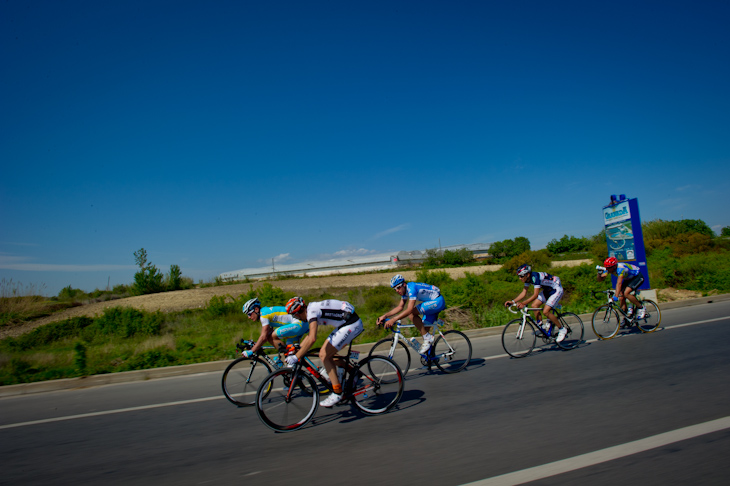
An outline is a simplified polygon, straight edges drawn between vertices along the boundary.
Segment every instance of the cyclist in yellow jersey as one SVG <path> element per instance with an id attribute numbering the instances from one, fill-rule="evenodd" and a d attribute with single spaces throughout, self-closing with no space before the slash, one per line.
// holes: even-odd
<path id="1" fill-rule="evenodd" d="M 645 310 L 639 301 L 633 293 L 639 288 L 644 281 L 644 279 L 640 272 L 639 267 L 625 263 L 619 263 L 615 257 L 609 257 L 604 262 L 605 272 L 599 271 L 597 278 L 599 282 L 603 281 L 609 274 L 617 274 L 617 279 L 615 291 L 615 295 L 618 299 L 620 307 L 627 312 L 626 298 L 634 305 L 634 309 L 637 309 L 637 319 L 643 319 L 645 315 Z M 628 311 L 629 318 L 632 316 L 633 309 Z"/>
<path id="2" fill-rule="evenodd" d="M 243 306 L 243 311 L 250 319 L 261 323 L 261 332 L 257 341 L 250 350 L 243 351 L 242 356 L 248 358 L 255 354 L 267 341 L 278 349 L 280 344 L 287 344 L 299 341 L 301 337 L 307 333 L 309 329 L 308 323 L 299 320 L 294 318 L 286 312 L 286 308 L 282 306 L 266 307 L 262 307 L 261 303 L 258 298 L 254 298 L 247 301 Z"/>

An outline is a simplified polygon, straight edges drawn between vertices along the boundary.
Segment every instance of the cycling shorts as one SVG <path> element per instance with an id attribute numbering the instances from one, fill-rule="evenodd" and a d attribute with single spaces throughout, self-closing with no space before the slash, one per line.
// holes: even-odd
<path id="1" fill-rule="evenodd" d="M 628 287 L 635 291 L 642 285 L 644 281 L 644 277 L 640 274 L 627 279 L 624 279 L 622 283 L 622 291 Z"/>
<path id="2" fill-rule="evenodd" d="M 444 297 L 439 295 L 436 299 L 420 303 L 416 307 L 423 322 L 424 326 L 428 327 L 432 326 L 441 311 L 445 310 L 446 306 Z"/>
<path id="3" fill-rule="evenodd" d="M 563 295 L 564 291 L 562 287 L 555 290 L 550 294 L 546 298 L 544 289 L 539 295 L 538 293 L 538 300 L 554 309 L 557 306 Z"/>
<path id="4" fill-rule="evenodd" d="M 364 326 L 361 319 L 359 319 L 355 322 L 350 324 L 345 324 L 337 328 L 329 335 L 327 339 L 338 351 L 348 344 L 363 332 Z"/>
<path id="5" fill-rule="evenodd" d="M 303 322 L 298 322 L 280 326 L 274 330 L 274 335 L 286 344 L 289 344 L 299 342 L 302 336 L 308 332 L 308 325 L 304 326 Z"/>

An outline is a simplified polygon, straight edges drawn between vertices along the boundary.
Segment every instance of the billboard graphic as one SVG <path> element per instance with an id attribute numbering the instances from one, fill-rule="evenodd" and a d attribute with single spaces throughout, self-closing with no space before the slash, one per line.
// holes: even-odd
<path id="1" fill-rule="evenodd" d="M 637 199 L 627 199 L 623 194 L 617 199 L 615 195 L 611 195 L 611 204 L 603 208 L 604 226 L 609 256 L 615 257 L 620 262 L 630 263 L 639 266 L 644 277 L 644 283 L 640 289 L 646 289 L 650 288 L 645 252 Z M 612 277 L 614 285 L 616 277 Z"/>

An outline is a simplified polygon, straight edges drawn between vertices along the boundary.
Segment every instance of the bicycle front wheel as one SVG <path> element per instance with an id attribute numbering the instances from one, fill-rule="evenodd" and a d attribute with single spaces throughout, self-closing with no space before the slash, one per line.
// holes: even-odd
<path id="1" fill-rule="evenodd" d="M 644 300 L 642 303 L 645 309 L 645 316 L 641 319 L 636 319 L 637 324 L 641 332 L 648 333 L 655 331 L 658 327 L 661 321 L 661 312 L 657 304 L 650 300 Z"/>
<path id="2" fill-rule="evenodd" d="M 300 371 L 295 378 L 292 369 L 287 368 L 278 370 L 268 376 L 260 386 L 256 398 L 256 406 L 258 415 L 264 424 L 276 431 L 293 431 L 305 426 L 317 411 L 319 403 L 319 395 L 313 378 L 308 374 Z"/>
<path id="3" fill-rule="evenodd" d="M 404 386 L 402 372 L 396 362 L 386 357 L 374 355 L 369 357 L 362 361 L 356 366 L 348 380 L 347 388 L 353 404 L 364 413 L 370 415 L 380 414 L 388 411 L 396 405 L 402 396 Z"/>
<path id="4" fill-rule="evenodd" d="M 266 362 L 256 357 L 252 358 L 248 358 L 240 357 L 228 365 L 223 374 L 222 379 L 222 389 L 225 396 L 230 402 L 240 407 L 249 406 L 253 406 L 256 401 L 256 392 L 261 384 L 271 372 L 271 366 Z"/>
<path id="5" fill-rule="evenodd" d="M 604 304 L 596 309 L 592 317 L 592 325 L 594 332 L 599 339 L 606 340 L 613 338 L 618 333 L 620 326 L 620 320 L 618 312 L 609 304 Z"/>
<path id="6" fill-rule="evenodd" d="M 437 367 L 442 371 L 446 373 L 455 373 L 461 371 L 469 364 L 472 353 L 472 347 L 469 339 L 464 333 L 455 330 L 451 330 L 445 332 L 434 341 L 433 348 L 433 358 Z"/>
<path id="7" fill-rule="evenodd" d="M 507 324 L 503 330 L 502 339 L 503 348 L 509 355 L 515 358 L 521 358 L 530 354 L 535 346 L 536 338 L 535 334 L 536 330 L 531 321 L 526 321 L 524 326 L 522 326 L 522 319 L 515 319 Z"/>
<path id="8" fill-rule="evenodd" d="M 396 362 L 400 368 L 404 377 L 406 376 L 410 367 L 411 357 L 407 346 L 400 340 L 394 337 L 392 338 L 386 338 L 377 342 L 371 349 L 368 356 L 378 355 L 387 357 Z M 395 348 L 393 351 L 393 345 L 394 339 L 396 342 Z"/>
<path id="9" fill-rule="evenodd" d="M 568 330 L 564 339 L 560 342 L 555 341 L 559 347 L 566 350 L 572 349 L 580 345 L 583 340 L 584 328 L 582 321 L 579 316 L 573 313 L 567 312 L 558 316 L 561 323 Z"/>

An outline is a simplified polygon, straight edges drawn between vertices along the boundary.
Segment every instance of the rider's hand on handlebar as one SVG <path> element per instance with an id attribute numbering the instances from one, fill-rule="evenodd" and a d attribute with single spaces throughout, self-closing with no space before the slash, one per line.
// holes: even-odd
<path id="1" fill-rule="evenodd" d="M 254 353 L 250 350 L 245 350 L 242 352 L 242 356 L 245 358 L 250 358 Z"/>

